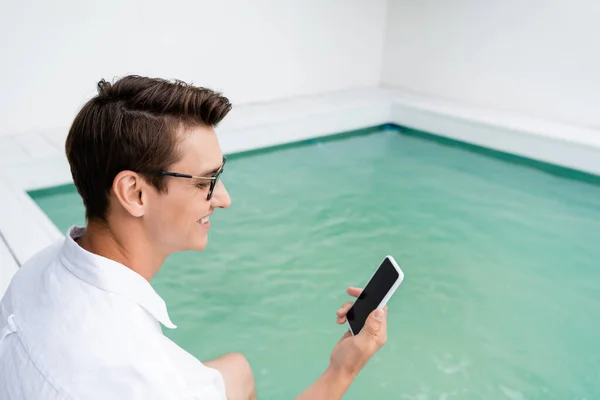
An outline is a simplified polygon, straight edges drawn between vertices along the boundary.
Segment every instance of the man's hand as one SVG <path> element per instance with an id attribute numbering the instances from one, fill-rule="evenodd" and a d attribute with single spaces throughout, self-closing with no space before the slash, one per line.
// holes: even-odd
<path id="1" fill-rule="evenodd" d="M 342 374 L 348 374 L 353 377 L 365 366 L 368 361 L 385 343 L 387 339 L 387 306 L 382 309 L 373 311 L 369 316 L 359 334 L 353 337 L 350 331 L 346 332 L 334 349 L 331 355 L 331 367 L 341 371 Z M 346 302 L 337 312 L 337 323 L 342 324 L 346 323 L 346 316 L 351 307 L 354 302 Z M 346 290 L 352 297 L 358 297 L 363 289 L 351 287 Z"/>
<path id="2" fill-rule="evenodd" d="M 387 339 L 387 307 L 381 310 L 375 310 L 369 316 L 364 326 L 358 335 L 352 336 L 351 332 L 346 332 L 334 348 L 330 358 L 330 365 L 317 381 L 298 397 L 297 400 L 303 399 L 318 400 L 338 400 L 343 396 L 356 376 L 369 360 L 385 343 Z M 337 323 L 343 325 L 346 321 L 346 315 L 353 302 L 347 302 L 337 312 Z M 351 287 L 346 290 L 352 297 L 358 297 L 363 289 Z"/>
<path id="3" fill-rule="evenodd" d="M 353 301 L 348 301 L 336 312 L 337 316 L 337 323 L 340 324 L 344 324 L 346 321 L 346 316 L 348 312 L 353 304 Z M 347 292 L 350 296 L 354 297 L 358 297 L 362 291 L 362 288 L 350 287 L 347 289 Z"/>

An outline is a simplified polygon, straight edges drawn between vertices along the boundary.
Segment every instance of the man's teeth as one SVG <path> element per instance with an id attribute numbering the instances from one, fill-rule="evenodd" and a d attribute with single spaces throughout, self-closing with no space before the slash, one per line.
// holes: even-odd
<path id="1" fill-rule="evenodd" d="M 204 217 L 200 220 L 200 224 L 201 223 L 203 224 L 208 222 L 209 221 L 209 217 L 207 216 L 205 217 Z"/>

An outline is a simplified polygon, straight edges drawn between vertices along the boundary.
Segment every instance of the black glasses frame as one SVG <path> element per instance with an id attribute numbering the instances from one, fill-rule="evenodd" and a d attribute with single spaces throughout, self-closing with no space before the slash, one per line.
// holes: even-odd
<path id="1" fill-rule="evenodd" d="M 210 180 L 210 184 L 209 191 L 207 195 L 207 200 L 211 200 L 213 193 L 215 187 L 218 182 L 219 178 L 223 171 L 227 158 L 223 155 L 223 163 L 219 168 L 217 172 L 216 172 L 211 176 L 205 177 L 207 176 L 198 176 L 173 172 L 162 171 L 152 172 L 151 173 L 157 174 L 162 176 L 166 176 L 182 178 L 193 179 Z"/>

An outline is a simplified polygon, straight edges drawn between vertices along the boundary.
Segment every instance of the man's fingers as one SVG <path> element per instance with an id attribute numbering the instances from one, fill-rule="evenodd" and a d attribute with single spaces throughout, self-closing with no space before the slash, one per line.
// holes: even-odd
<path id="1" fill-rule="evenodd" d="M 354 302 L 346 302 L 340 309 L 336 311 L 337 316 L 340 317 L 341 317 L 345 316 L 351 307 L 353 303 Z"/>
<path id="2" fill-rule="evenodd" d="M 344 324 L 346 321 L 346 315 L 352 306 L 353 305 L 353 301 L 352 301 L 345 303 L 341 308 L 336 311 L 337 319 L 337 323 L 340 324 Z M 347 293 L 352 296 L 354 297 L 358 297 L 362 291 L 362 288 L 353 287 L 349 287 L 348 289 L 347 287 Z"/>

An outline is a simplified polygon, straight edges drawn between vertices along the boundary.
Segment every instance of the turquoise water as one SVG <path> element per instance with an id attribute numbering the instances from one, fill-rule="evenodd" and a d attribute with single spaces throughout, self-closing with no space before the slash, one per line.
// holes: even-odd
<path id="1" fill-rule="evenodd" d="M 345 329 L 335 324 L 335 311 L 348 299 L 344 288 L 363 285 L 385 254 L 393 254 L 405 272 L 405 280 L 389 304 L 389 341 L 360 374 L 345 399 L 600 399 L 600 186 L 565 178 L 470 151 L 388 131 L 231 158 L 223 179 L 233 199 L 232 208 L 214 212 L 208 250 L 201 253 L 186 252 L 170 257 L 152 284 L 166 301 L 176 330 L 164 332 L 202 361 L 233 351 L 242 351 L 253 365 L 260 399 L 290 399 L 311 384 L 326 367 L 330 351 Z M 71 224 L 84 223 L 82 203 L 72 186 L 31 193 L 34 199 L 64 233 Z"/>

